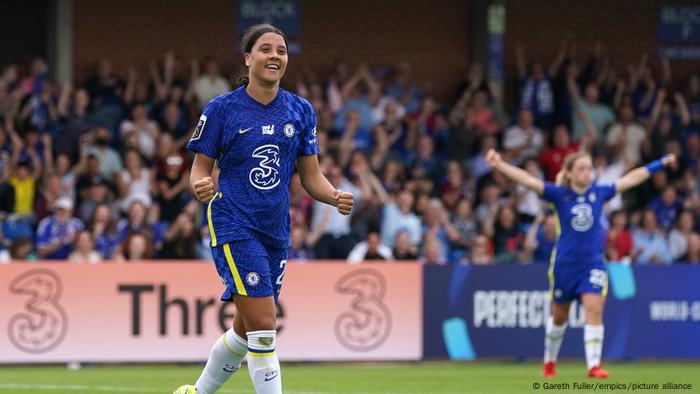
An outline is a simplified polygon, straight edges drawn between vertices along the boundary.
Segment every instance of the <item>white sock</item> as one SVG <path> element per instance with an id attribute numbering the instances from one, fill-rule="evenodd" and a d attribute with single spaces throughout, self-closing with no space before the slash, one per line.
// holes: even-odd
<path id="1" fill-rule="evenodd" d="M 282 394 L 281 371 L 279 361 L 275 352 L 276 330 L 263 330 L 247 332 L 248 342 L 248 367 L 251 380 L 257 394 Z"/>
<path id="2" fill-rule="evenodd" d="M 592 325 L 586 324 L 584 327 L 584 341 L 587 365 L 589 370 L 593 367 L 600 366 L 601 361 L 604 331 L 603 325 Z"/>
<path id="3" fill-rule="evenodd" d="M 215 342 L 209 358 L 201 375 L 195 384 L 198 394 L 213 394 L 239 369 L 244 358 L 247 352 L 247 341 L 237 335 L 233 329 L 231 328 Z"/>
<path id="4" fill-rule="evenodd" d="M 546 326 L 545 344 L 544 363 L 552 362 L 556 362 L 557 358 L 563 339 L 565 331 L 567 327 L 567 323 L 559 325 L 554 324 L 552 316 L 550 316 Z"/>

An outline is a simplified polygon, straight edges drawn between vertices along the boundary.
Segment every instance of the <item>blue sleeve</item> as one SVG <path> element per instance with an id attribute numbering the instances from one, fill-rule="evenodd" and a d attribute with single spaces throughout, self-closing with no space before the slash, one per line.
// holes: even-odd
<path id="1" fill-rule="evenodd" d="M 190 151 L 203 154 L 211 158 L 215 159 L 219 158 L 220 138 L 225 121 L 225 117 L 220 100 L 214 99 L 207 104 L 202 113 L 191 138 L 186 147 Z"/>
<path id="2" fill-rule="evenodd" d="M 599 196 L 605 201 L 607 201 L 613 198 L 616 194 L 617 193 L 616 186 L 614 183 L 606 183 L 598 185 L 597 185 Z"/>
<path id="3" fill-rule="evenodd" d="M 555 204 L 559 202 L 564 193 L 565 189 L 563 186 L 557 185 L 551 182 L 545 182 L 542 197 L 546 200 Z"/>
<path id="4" fill-rule="evenodd" d="M 39 224 L 37 231 L 37 237 L 36 239 L 37 247 L 43 247 L 50 244 L 50 218 L 44 218 Z"/>
<path id="5" fill-rule="evenodd" d="M 318 143 L 316 137 L 316 116 L 312 106 L 306 101 L 302 105 L 304 124 L 304 128 L 300 133 L 300 138 L 301 138 L 296 157 L 308 155 L 315 155 L 319 154 Z"/>

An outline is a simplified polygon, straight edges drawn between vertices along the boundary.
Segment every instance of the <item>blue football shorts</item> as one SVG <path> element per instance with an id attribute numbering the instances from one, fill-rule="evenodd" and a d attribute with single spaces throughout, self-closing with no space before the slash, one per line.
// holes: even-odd
<path id="1" fill-rule="evenodd" d="M 224 291 L 221 296 L 221 301 L 232 301 L 234 294 L 253 297 L 264 297 L 273 296 L 276 304 L 280 292 L 284 276 L 287 258 L 287 249 L 275 248 L 264 244 L 257 240 L 240 240 L 218 245 L 212 248 L 212 253 L 217 271 L 225 287 Z"/>
<path id="2" fill-rule="evenodd" d="M 589 293 L 607 295 L 608 285 L 608 279 L 607 270 L 604 262 L 600 261 L 599 262 L 579 263 L 562 263 L 556 262 L 549 271 L 550 291 L 550 295 L 555 303 L 568 303 L 574 300 L 579 300 L 582 294 Z"/>

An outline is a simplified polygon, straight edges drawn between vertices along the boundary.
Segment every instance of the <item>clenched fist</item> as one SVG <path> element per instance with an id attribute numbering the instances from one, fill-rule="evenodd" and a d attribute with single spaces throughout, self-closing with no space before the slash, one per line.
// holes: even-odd
<path id="1" fill-rule="evenodd" d="M 196 198 L 201 202 L 209 202 L 214 195 L 214 185 L 213 181 L 211 177 L 205 177 L 194 183 L 193 188 Z"/>
<path id="2" fill-rule="evenodd" d="M 344 215 L 348 215 L 351 211 L 353 206 L 353 194 L 349 192 L 344 192 L 336 189 L 333 196 L 335 201 L 338 212 Z"/>
<path id="3" fill-rule="evenodd" d="M 489 149 L 489 150 L 486 155 L 485 159 L 488 165 L 492 167 L 497 167 L 502 161 L 501 155 L 496 151 L 493 149 Z"/>

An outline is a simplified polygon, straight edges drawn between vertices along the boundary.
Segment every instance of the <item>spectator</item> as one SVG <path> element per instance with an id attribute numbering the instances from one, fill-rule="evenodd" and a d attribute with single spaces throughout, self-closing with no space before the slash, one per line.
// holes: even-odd
<path id="1" fill-rule="evenodd" d="M 555 112 L 554 103 L 554 95 L 552 86 L 549 75 L 546 73 L 542 64 L 538 62 L 533 62 L 528 69 L 524 55 L 525 51 L 523 47 L 519 46 L 516 49 L 516 60 L 518 73 L 520 92 L 520 108 L 529 108 L 532 112 L 534 116 L 535 122 L 538 126 L 545 129 L 549 129 Z M 559 63 L 556 59 L 549 71 L 552 71 L 558 68 L 557 63 Z"/>
<path id="2" fill-rule="evenodd" d="M 689 235 L 688 240 L 687 253 L 682 257 L 680 262 L 685 263 L 696 265 L 700 265 L 700 235 L 694 232 Z"/>
<path id="3" fill-rule="evenodd" d="M 127 217 L 119 221 L 117 225 L 117 239 L 123 245 L 124 240 L 132 233 L 137 233 L 144 234 L 149 240 L 152 246 L 151 252 L 156 253 L 162 247 L 163 235 L 162 227 L 148 216 L 148 212 L 146 204 L 142 200 L 136 199 L 131 202 L 128 208 Z"/>
<path id="4" fill-rule="evenodd" d="M 91 232 L 84 230 L 79 233 L 76 239 L 74 250 L 68 257 L 68 261 L 76 263 L 87 263 L 94 264 L 99 263 L 103 260 L 101 256 L 94 248 Z"/>
<path id="5" fill-rule="evenodd" d="M 523 247 L 524 251 L 522 260 L 527 262 L 542 263 L 550 263 L 553 250 L 557 239 L 556 227 L 557 225 L 555 215 L 549 215 L 545 216 L 540 213 L 535 219 L 530 226 L 526 235 Z"/>
<path id="6" fill-rule="evenodd" d="M 452 218 L 452 225 L 458 233 L 459 237 L 450 243 L 451 256 L 449 261 L 455 261 L 460 259 L 472 247 L 474 238 L 478 233 L 479 225 L 474 216 L 472 209 L 471 201 L 465 198 L 461 198 L 458 203 L 455 212 Z"/>
<path id="7" fill-rule="evenodd" d="M 80 151 L 89 136 L 89 132 L 97 125 L 88 111 L 90 103 L 90 98 L 88 92 L 84 89 L 78 89 L 73 92 L 73 88 L 70 84 L 66 83 L 62 86 L 61 97 L 58 105 L 58 109 L 61 119 L 60 138 L 56 138 L 54 147 L 58 155 L 64 154 L 68 157 L 69 161 L 76 162 L 79 160 Z M 72 96 L 72 100 L 68 98 Z"/>
<path id="8" fill-rule="evenodd" d="M 88 149 L 88 155 L 91 155 L 97 158 L 99 162 L 99 173 L 103 178 L 111 181 L 114 175 L 122 170 L 122 161 L 119 155 L 110 145 L 112 142 L 111 132 L 106 127 L 100 127 L 96 129 L 94 136 L 94 146 Z"/>
<path id="9" fill-rule="evenodd" d="M 422 264 L 427 265 L 446 265 L 447 261 L 444 256 L 445 254 L 442 248 L 442 243 L 438 240 L 434 238 L 428 238 L 424 240 L 423 249 L 424 247 L 423 254 L 420 260 Z"/>
<path id="10" fill-rule="evenodd" d="M 568 82 L 568 87 L 571 99 L 577 112 L 581 111 L 584 115 L 575 114 L 572 118 L 572 135 L 574 140 L 577 140 L 585 134 L 589 128 L 586 124 L 583 116 L 587 115 L 597 131 L 602 132 L 611 124 L 615 121 L 615 116 L 611 109 L 606 105 L 599 102 L 599 91 L 597 85 L 593 82 L 589 82 L 585 88 L 583 100 L 581 97 L 577 86 L 572 77 Z"/>
<path id="11" fill-rule="evenodd" d="M 411 241 L 411 236 L 408 231 L 401 230 L 396 233 L 394 241 L 394 246 L 392 252 L 393 259 L 398 260 L 418 260 L 418 248 Z"/>
<path id="12" fill-rule="evenodd" d="M 83 229 L 83 224 L 79 219 L 72 217 L 73 211 L 73 201 L 66 197 L 60 197 L 55 201 L 54 208 L 54 215 L 48 217 L 42 220 L 39 224 L 37 232 L 37 244 L 38 254 L 41 258 L 48 259 L 66 259 L 69 255 L 71 250 L 71 246 L 79 234 Z"/>
<path id="13" fill-rule="evenodd" d="M 163 246 L 158 257 L 165 259 L 192 259 L 196 258 L 195 249 L 199 241 L 199 237 L 194 227 L 194 219 L 188 212 L 181 212 L 166 232 Z"/>
<path id="14" fill-rule="evenodd" d="M 225 93 L 231 90 L 231 87 L 228 81 L 221 76 L 219 65 L 212 57 L 204 60 L 204 74 L 197 77 L 194 83 L 194 91 L 200 107 L 202 108 L 212 99 L 217 96 Z M 198 67 L 198 63 L 196 62 L 192 64 Z M 193 74 L 197 75 L 198 71 Z"/>
<path id="15" fill-rule="evenodd" d="M 121 198 L 121 206 L 125 211 L 135 199 L 143 203 L 146 207 L 150 207 L 152 203 L 152 192 L 154 183 L 154 172 L 143 165 L 139 152 L 133 149 L 128 149 L 124 154 L 125 169 L 119 172 L 115 179 L 119 197 Z"/>
<path id="16" fill-rule="evenodd" d="M 570 154 L 586 148 L 578 143 L 571 141 L 566 124 L 560 124 L 554 127 L 552 134 L 552 141 L 548 148 L 543 150 L 538 159 L 539 163 L 545 171 L 547 181 L 554 182 L 557 174 L 561 170 L 563 163 L 565 157 Z"/>
<path id="17" fill-rule="evenodd" d="M 288 252 L 288 260 L 304 261 L 313 258 L 313 254 L 312 249 L 307 246 L 308 231 L 304 225 L 292 226 L 290 237 L 291 239 L 291 245 Z"/>
<path id="18" fill-rule="evenodd" d="M 394 247 L 394 240 L 398 232 L 402 230 L 407 231 L 412 245 L 419 245 L 421 238 L 421 225 L 420 220 L 412 211 L 414 200 L 413 194 L 407 190 L 402 190 L 395 199 L 389 201 L 384 207 L 383 214 L 383 220 L 381 228 L 381 235 L 382 243 L 390 247 Z"/>
<path id="19" fill-rule="evenodd" d="M 119 242 L 116 231 L 116 223 L 113 212 L 109 205 L 103 203 L 96 206 L 93 212 L 88 228 L 91 234 L 91 238 L 93 241 L 95 250 L 100 254 L 101 258 L 105 260 L 110 259 L 114 256 L 116 248 Z"/>
<path id="20" fill-rule="evenodd" d="M 632 257 L 633 250 L 633 236 L 627 228 L 627 215 L 625 211 L 620 210 L 612 213 L 611 225 L 606 238 L 606 258 L 611 262 L 630 262 Z"/>
<path id="21" fill-rule="evenodd" d="M 111 204 L 113 201 L 113 197 L 106 182 L 99 177 L 93 178 L 85 196 L 79 206 L 78 213 L 79 218 L 84 222 L 89 222 L 92 217 L 97 206 L 104 204 Z"/>
<path id="22" fill-rule="evenodd" d="M 380 237 L 377 230 L 370 230 L 367 234 L 366 239 L 355 245 L 348 255 L 347 261 L 354 264 L 364 262 L 362 261 L 377 260 L 393 260 L 392 252 L 390 248 L 380 243 Z"/>
<path id="23" fill-rule="evenodd" d="M 13 159 L 16 164 L 9 179 L 10 184 L 14 190 L 15 202 L 13 211 L 26 217 L 32 217 L 36 194 L 36 183 L 41 175 L 41 167 L 37 157 L 33 155 L 31 161 L 23 161 L 15 162 L 15 160 L 18 155 L 13 153 Z"/>
<path id="24" fill-rule="evenodd" d="M 495 262 L 490 242 L 488 236 L 480 234 L 475 237 L 471 251 L 467 262 L 474 265 L 489 265 Z"/>
<path id="25" fill-rule="evenodd" d="M 166 164 L 165 173 L 157 175 L 157 197 L 156 201 L 160 209 L 160 220 L 170 223 L 173 222 L 190 200 L 189 183 L 188 173 L 183 171 L 184 161 L 180 155 L 171 155 L 166 160 Z"/>
<path id="26" fill-rule="evenodd" d="M 148 114 L 144 105 L 138 104 L 132 110 L 132 116 L 131 120 L 126 120 L 122 121 L 119 128 L 121 137 L 125 138 L 127 134 L 133 133 L 137 136 L 140 153 L 149 159 L 153 158 L 156 149 L 156 145 L 160 132 L 158 125 L 155 121 L 148 118 Z"/>
<path id="27" fill-rule="evenodd" d="M 449 244 L 460 239 L 460 234 L 454 227 L 449 220 L 449 215 L 445 210 L 440 199 L 432 197 L 429 201 L 423 216 L 423 227 L 422 231 L 424 241 L 428 239 L 433 239 L 440 243 L 440 249 L 443 254 L 442 258 L 448 261 L 450 253 Z"/>
<path id="28" fill-rule="evenodd" d="M 608 148 L 613 152 L 613 161 L 620 161 L 627 157 L 635 163 L 641 162 L 641 148 L 647 134 L 644 128 L 640 125 L 634 122 L 634 113 L 631 104 L 626 104 L 621 107 L 619 114 L 619 121 L 613 124 L 608 131 L 606 139 Z"/>
<path id="29" fill-rule="evenodd" d="M 323 259 L 346 259 L 355 242 L 351 234 L 350 227 L 350 216 L 341 214 L 332 206 L 316 201 L 313 206 L 313 212 L 309 244 L 314 246 L 314 253 L 316 258 Z M 342 175 L 340 168 L 335 165 L 331 167 L 328 179 L 335 187 L 344 190 L 340 185 L 349 183 Z"/>
<path id="30" fill-rule="evenodd" d="M 471 192 L 471 188 L 469 182 L 464 175 L 463 169 L 459 162 L 455 161 L 449 161 L 447 164 L 446 178 L 440 186 L 440 195 L 445 208 L 450 212 L 454 212 L 455 209 L 459 201 L 463 198 L 473 197 Z"/>
<path id="31" fill-rule="evenodd" d="M 22 237 L 16 239 L 10 243 L 8 249 L 0 251 L 0 263 L 8 263 L 22 261 L 31 261 L 36 260 L 37 256 L 33 253 L 33 244 L 31 238 Z"/>
<path id="32" fill-rule="evenodd" d="M 536 217 L 540 216 L 542 213 L 542 204 L 539 195 L 533 191 L 519 184 L 515 186 L 515 194 L 517 198 L 517 202 L 516 209 L 518 214 L 519 222 L 522 224 L 528 225 L 534 221 Z M 539 179 L 543 179 L 543 175 L 535 159 L 529 159 L 524 162 L 523 168 L 528 172 Z"/>
<path id="33" fill-rule="evenodd" d="M 683 202 L 682 198 L 678 196 L 675 185 L 669 184 L 663 188 L 661 195 L 653 198 L 648 205 L 648 208 L 654 212 L 659 227 L 664 233 L 668 233 L 671 229 L 676 220 L 677 215 L 683 209 Z"/>
<path id="34" fill-rule="evenodd" d="M 528 157 L 536 157 L 544 147 L 544 140 L 542 131 L 534 125 L 534 119 L 531 110 L 527 108 L 521 108 L 518 115 L 517 123 L 506 129 L 504 134 L 503 147 L 506 151 L 509 161 L 516 165 L 521 165 Z"/>
<path id="35" fill-rule="evenodd" d="M 652 263 L 659 264 L 670 264 L 672 261 L 672 257 L 669 251 L 668 244 L 662 233 L 658 227 L 656 217 L 653 210 L 649 209 L 644 209 L 642 219 L 642 227 L 633 232 L 633 238 L 634 252 L 633 257 L 636 264 L 648 264 Z"/>
<path id="36" fill-rule="evenodd" d="M 132 261 L 138 261 L 147 260 L 152 258 L 152 248 L 151 239 L 146 235 L 142 233 L 131 233 L 125 240 L 121 247 L 124 252 L 118 259 Z"/>
<path id="37" fill-rule="evenodd" d="M 695 221 L 693 213 L 690 211 L 682 211 L 678 217 L 675 228 L 670 231 L 668 238 L 669 251 L 674 262 L 677 261 L 683 257 L 688 250 L 689 239 L 695 226 Z"/>
<path id="38" fill-rule="evenodd" d="M 495 259 L 500 262 L 516 262 L 517 256 L 521 249 L 524 235 L 519 228 L 516 215 L 512 208 L 503 205 L 498 211 L 494 218 L 492 217 L 484 223 L 484 230 L 486 234 L 493 237 Z"/>

